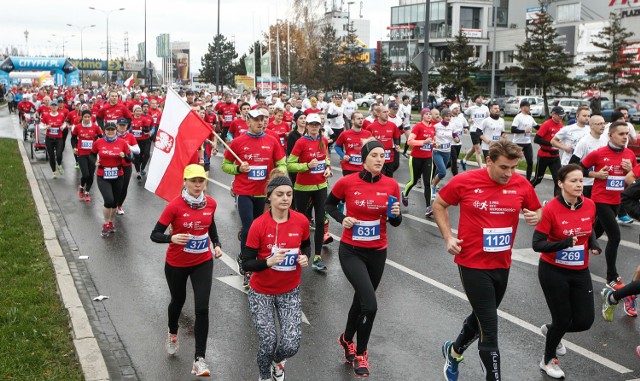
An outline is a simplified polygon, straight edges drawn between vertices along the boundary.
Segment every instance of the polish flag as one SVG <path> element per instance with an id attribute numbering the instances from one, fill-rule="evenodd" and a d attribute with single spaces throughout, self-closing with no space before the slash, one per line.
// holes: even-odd
<path id="1" fill-rule="evenodd" d="M 156 137 L 153 154 L 150 161 L 145 188 L 162 198 L 169 201 L 180 195 L 183 185 L 183 169 L 188 165 L 198 149 L 212 132 L 212 127 L 201 118 L 171 87 L 168 92 L 165 102 L 165 107 Z"/>
<path id="2" fill-rule="evenodd" d="M 134 76 L 132 73 L 131 75 L 126 81 L 125 79 L 124 85 L 128 88 L 130 88 L 132 85 L 134 81 Z"/>

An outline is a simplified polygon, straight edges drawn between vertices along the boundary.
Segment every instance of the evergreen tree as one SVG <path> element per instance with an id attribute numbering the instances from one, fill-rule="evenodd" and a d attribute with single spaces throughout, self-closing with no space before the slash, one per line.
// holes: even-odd
<path id="1" fill-rule="evenodd" d="M 374 93 L 391 94 L 397 92 L 399 88 L 392 70 L 391 69 L 391 61 L 380 48 L 377 53 L 376 62 L 374 65 L 374 70 L 375 75 L 374 82 Z"/>
<path id="2" fill-rule="evenodd" d="M 370 71 L 367 67 L 367 63 L 363 61 L 364 49 L 360 44 L 357 37 L 355 28 L 350 24 L 347 30 L 347 35 L 345 39 L 340 45 L 338 53 L 338 61 L 341 66 L 340 72 L 341 76 L 338 80 L 338 86 L 353 92 L 355 88 L 362 89 L 365 82 L 370 80 Z"/>
<path id="3" fill-rule="evenodd" d="M 216 76 L 216 60 L 217 56 L 216 47 L 216 42 L 220 43 L 220 85 L 222 86 L 235 87 L 235 81 L 234 77 L 236 74 L 237 64 L 234 65 L 233 61 L 238 58 L 233 42 L 228 41 L 224 35 L 214 36 L 214 41 L 208 44 L 208 51 L 201 59 L 202 68 L 200 70 L 200 76 L 204 78 L 207 83 L 215 84 Z"/>
<path id="4" fill-rule="evenodd" d="M 422 92 L 422 83 L 423 79 L 422 74 L 419 69 L 412 63 L 409 68 L 407 75 L 401 79 L 402 84 L 406 87 L 419 94 Z M 441 83 L 440 79 L 436 79 L 431 76 L 428 83 L 428 90 L 435 93 L 440 85 Z"/>
<path id="5" fill-rule="evenodd" d="M 441 81 L 444 85 L 443 91 L 447 98 L 452 99 L 457 99 L 461 95 L 467 97 L 476 92 L 477 86 L 476 80 L 471 76 L 476 70 L 476 64 L 477 60 L 474 57 L 473 47 L 469 44 L 470 40 L 465 34 L 459 33 L 456 37 L 448 42 L 449 55 L 438 68 L 441 77 Z"/>
<path id="6" fill-rule="evenodd" d="M 317 68 L 317 80 L 319 87 L 328 90 L 334 90 L 337 86 L 338 78 L 340 78 L 340 69 L 337 63 L 340 46 L 340 42 L 336 35 L 336 31 L 332 25 L 328 24 L 323 26 L 321 32 L 322 33 L 321 42 L 319 48 L 319 54 Z"/>
<path id="7" fill-rule="evenodd" d="M 600 31 L 592 42 L 594 46 L 605 51 L 599 54 L 588 56 L 586 61 L 596 65 L 585 70 L 585 74 L 591 77 L 585 81 L 587 86 L 597 88 L 603 91 L 610 92 L 614 103 L 618 94 L 632 95 L 640 91 L 640 64 L 635 61 L 637 50 L 630 52 L 626 50 L 632 43 L 634 34 L 621 25 L 621 15 L 611 12 L 609 19 L 609 25 Z"/>
<path id="8" fill-rule="evenodd" d="M 507 76 L 517 82 L 520 87 L 536 87 L 542 89 L 542 96 L 544 100 L 544 110 L 548 118 L 548 103 L 547 94 L 552 89 L 563 91 L 571 89 L 576 82 L 568 76 L 574 66 L 574 55 L 567 54 L 562 46 L 555 42 L 559 36 L 556 30 L 552 25 L 554 19 L 545 11 L 539 11 L 539 17 L 535 22 L 528 25 L 526 31 L 528 36 L 522 45 L 516 45 L 518 50 L 514 57 L 522 67 L 507 67 Z M 540 1 L 540 7 L 548 7 L 549 1 Z"/>

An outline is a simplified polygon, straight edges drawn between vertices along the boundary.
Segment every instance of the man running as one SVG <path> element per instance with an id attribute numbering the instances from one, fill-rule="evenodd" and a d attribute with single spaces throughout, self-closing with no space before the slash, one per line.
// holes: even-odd
<path id="1" fill-rule="evenodd" d="M 551 118 L 543 123 L 534 138 L 534 142 L 540 146 L 537 159 L 536 168 L 532 184 L 534 187 L 541 183 L 544 177 L 547 168 L 550 169 L 554 185 L 554 196 L 558 194 L 559 188 L 557 184 L 557 173 L 561 166 L 561 162 L 559 156 L 559 150 L 552 145 L 551 142 L 555 135 L 563 126 L 563 118 L 565 114 L 564 109 L 559 106 L 555 106 L 551 111 Z"/>
<path id="2" fill-rule="evenodd" d="M 533 165 L 533 150 L 532 146 L 531 133 L 533 129 L 538 127 L 536 122 L 530 114 L 530 103 L 525 99 L 520 102 L 520 113 L 517 114 L 511 125 L 512 141 L 520 146 L 523 150 L 524 157 L 527 163 L 526 176 L 527 180 L 531 180 Z"/>
<path id="3" fill-rule="evenodd" d="M 394 123 L 388 122 L 389 112 L 386 106 L 375 106 L 379 109 L 378 119 L 365 128 L 371 132 L 374 137 L 383 144 L 385 151 L 385 163 L 381 172 L 386 176 L 393 177 L 394 169 L 394 155 L 399 154 L 396 150 L 399 150 L 399 141 L 401 134 L 401 132 Z"/>
<path id="4" fill-rule="evenodd" d="M 478 164 L 478 168 L 483 168 L 481 155 L 482 153 L 480 145 L 481 142 L 479 136 L 476 132 L 484 119 L 488 118 L 490 113 L 488 107 L 483 104 L 483 97 L 480 95 L 476 95 L 474 99 L 475 104 L 468 108 L 465 113 L 469 118 L 469 123 L 471 124 L 470 135 L 472 143 L 472 147 L 467 152 L 464 158 L 460 162 L 462 169 L 466 171 L 466 164 L 471 155 L 475 153 L 475 157 Z"/>

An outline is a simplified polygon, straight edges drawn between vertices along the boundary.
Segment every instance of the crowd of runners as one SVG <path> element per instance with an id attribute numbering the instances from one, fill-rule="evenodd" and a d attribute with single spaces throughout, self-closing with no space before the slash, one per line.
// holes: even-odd
<path id="1" fill-rule="evenodd" d="M 330 271 L 322 258 L 322 247 L 334 241 L 328 231 L 330 219 L 343 227 L 338 250 L 342 271 L 355 291 L 343 332 L 336 332 L 339 348 L 357 376 L 367 377 L 372 369 L 367 350 L 377 310 L 376 290 L 383 275 L 387 253 L 387 229 L 402 225 L 401 205 L 408 208 L 409 194 L 414 186 L 424 186 L 425 218 L 433 218 L 440 229 L 446 250 L 453 256 L 471 308 L 456 339 L 442 344 L 444 380 L 457 380 L 464 352 L 476 341 L 486 380 L 502 380 L 498 342 L 498 308 L 507 289 L 512 249 L 520 217 L 535 229 L 530 245 L 540 256 L 538 276 L 552 319 L 539 329 L 546 339 L 539 366 L 551 378 L 565 377 L 557 358 L 567 352 L 562 342 L 564 333 L 586 331 L 592 326 L 595 314 L 589 257 L 603 253 L 606 259 L 606 285 L 601 291 L 603 318 L 611 322 L 616 304 L 623 302 L 625 314 L 636 317 L 636 295 L 640 290 L 640 266 L 626 285 L 615 264 L 621 237 L 618 223 L 631 223 L 640 216 L 639 166 L 627 143 L 636 141 L 636 133 L 623 106 L 613 111 L 611 124 L 585 106 L 577 110 L 575 119 L 566 124 L 563 107 L 553 107 L 550 119 L 538 125 L 525 101 L 520 102 L 520 111 L 507 130 L 498 105 L 476 96 L 472 105 L 463 111 L 459 102 L 451 102 L 439 108 L 424 108 L 413 116 L 408 96 L 378 97 L 370 110 L 360 111 L 350 95 L 299 94 L 273 91 L 264 96 L 255 92 L 217 95 L 188 90 L 179 94 L 217 132 L 206 139 L 184 171 L 182 195 L 165 205 L 150 236 L 154 242 L 167 244 L 165 272 L 171 299 L 168 309 L 167 352 L 172 356 L 179 350 L 178 319 L 185 301 L 187 279 L 191 279 L 195 304 L 195 352 L 192 373 L 200 377 L 211 374 L 205 359 L 209 322 L 209 302 L 214 258 L 222 256 L 222 241 L 235 253 L 248 293 L 248 306 L 258 337 L 257 359 L 259 380 L 285 380 L 285 362 L 300 348 L 302 316 L 300 290 L 302 267 L 310 266 L 317 272 Z M 106 239 L 115 234 L 114 215 L 123 215 L 128 186 L 135 170 L 136 180 L 144 182 L 157 129 L 162 120 L 164 93 L 106 85 L 101 88 L 12 88 L 12 112 L 18 112 L 22 127 L 28 130 L 27 115 L 46 133 L 46 149 L 53 179 L 64 175 L 63 152 L 69 139 L 80 176 L 76 195 L 90 206 L 94 177 L 103 200 L 104 221 L 100 234 Z M 209 172 L 219 170 L 234 176 L 231 191 L 241 221 L 237 237 L 219 237 L 215 221 L 217 202 L 206 193 Z M 549 171 L 555 188 L 542 203 L 535 189 Z M 335 150 L 343 176 L 330 187 L 329 180 L 334 174 L 330 157 Z M 398 170 L 408 170 L 411 179 L 402 190 L 393 177 Z M 457 236 L 448 216 L 450 208 L 460 206 Z M 221 168 L 211 168 L 218 150 L 223 151 Z M 462 137 L 469 134 L 472 146 L 465 152 L 462 148 Z M 608 241 L 602 250 L 597 239 L 605 233 Z M 534 172 L 533 143 L 539 145 Z M 527 163 L 522 175 L 517 171 L 520 161 Z M 402 168 L 401 154 L 408 158 L 408 168 Z M 229 144 L 226 150 L 218 142 L 219 137 Z"/>

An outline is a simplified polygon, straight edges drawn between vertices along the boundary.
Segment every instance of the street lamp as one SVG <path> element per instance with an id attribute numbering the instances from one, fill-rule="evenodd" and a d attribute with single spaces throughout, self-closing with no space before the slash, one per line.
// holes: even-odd
<path id="1" fill-rule="evenodd" d="M 347 26 L 347 35 L 344 41 L 348 44 L 347 47 L 350 54 L 353 54 L 352 47 L 351 45 L 352 41 L 348 40 L 351 32 L 350 17 L 350 6 L 356 3 L 354 2 L 356 1 L 349 1 L 347 4 L 348 9 Z M 348 90 L 352 90 L 351 87 L 352 87 L 351 82 L 351 71 L 348 72 L 347 85 L 347 93 L 348 95 Z"/>
<path id="2" fill-rule="evenodd" d="M 119 11 L 123 11 L 126 9 L 124 8 L 120 8 L 108 10 L 99 9 L 94 7 L 89 7 L 89 9 L 101 12 L 101 13 L 105 14 L 106 18 L 106 44 L 107 42 L 106 49 L 106 76 L 107 84 L 109 81 L 109 16 L 112 12 Z"/>
<path id="3" fill-rule="evenodd" d="M 66 26 L 78 28 L 80 32 L 81 46 L 81 61 L 85 60 L 84 59 L 83 52 L 83 30 L 87 28 L 92 28 L 96 26 L 97 25 L 93 24 L 88 26 L 83 26 L 81 27 L 76 25 L 68 24 Z M 80 69 L 81 77 L 81 79 L 82 83 L 84 79 L 83 76 L 83 71 L 84 70 Z"/>
<path id="4" fill-rule="evenodd" d="M 51 36 L 56 37 L 60 37 L 62 40 L 62 57 L 65 57 L 65 44 L 69 42 L 70 41 L 65 41 L 65 37 L 60 35 L 52 34 L 51 35 Z M 75 35 L 71 35 L 70 38 L 75 37 Z"/>

